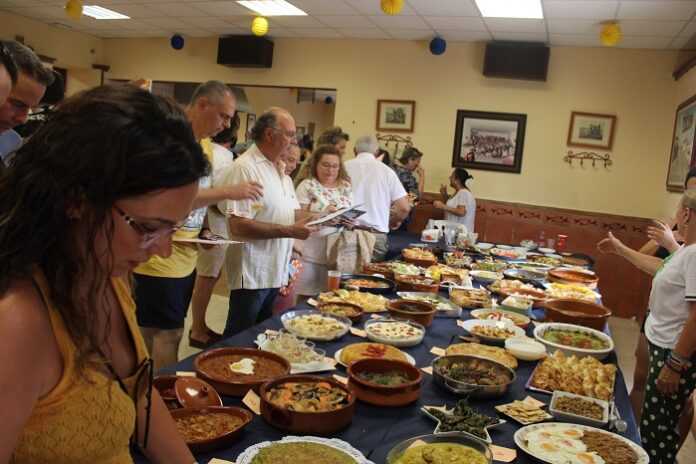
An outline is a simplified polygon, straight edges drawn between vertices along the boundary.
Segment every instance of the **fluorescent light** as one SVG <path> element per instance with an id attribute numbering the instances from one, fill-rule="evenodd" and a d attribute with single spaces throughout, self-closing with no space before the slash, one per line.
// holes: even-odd
<path id="1" fill-rule="evenodd" d="M 116 12 L 96 5 L 84 5 L 83 8 L 83 14 L 91 17 L 97 19 L 131 19 L 130 17 Z"/>
<path id="2" fill-rule="evenodd" d="M 244 7 L 249 9 L 263 16 L 306 16 L 307 13 L 284 0 L 258 0 L 240 1 L 238 0 L 237 3 Z"/>
<path id="3" fill-rule="evenodd" d="M 540 0 L 475 0 L 478 7 L 483 17 L 496 18 L 512 18 L 535 19 L 543 19 L 543 13 Z"/>

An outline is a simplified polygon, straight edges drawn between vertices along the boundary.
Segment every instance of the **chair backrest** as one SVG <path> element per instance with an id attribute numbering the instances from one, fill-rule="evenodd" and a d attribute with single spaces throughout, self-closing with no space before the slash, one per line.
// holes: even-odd
<path id="1" fill-rule="evenodd" d="M 434 226 L 439 229 L 441 229 L 443 225 L 446 228 L 452 228 L 457 230 L 461 234 L 467 234 L 468 232 L 467 227 L 464 225 L 453 221 L 443 220 L 434 220 Z"/>

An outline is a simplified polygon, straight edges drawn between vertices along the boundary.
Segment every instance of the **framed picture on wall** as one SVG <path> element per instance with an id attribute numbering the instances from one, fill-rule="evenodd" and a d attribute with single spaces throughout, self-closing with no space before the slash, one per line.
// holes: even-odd
<path id="1" fill-rule="evenodd" d="M 255 125 L 256 119 L 256 115 L 254 114 L 250 113 L 248 114 L 247 115 L 247 131 L 251 130 L 251 128 Z"/>
<path id="2" fill-rule="evenodd" d="M 377 107 L 377 115 L 376 130 L 388 132 L 413 132 L 414 128 L 415 112 L 415 101 L 395 100 L 378 100 Z"/>
<path id="3" fill-rule="evenodd" d="M 521 166 L 526 126 L 526 114 L 502 113 L 465 110 L 457 110 L 452 166 L 470 169 L 478 169 L 517 173 L 521 173 Z"/>
<path id="4" fill-rule="evenodd" d="M 581 147 L 611 150 L 613 145 L 613 141 L 616 122 L 616 116 L 590 113 L 574 112 L 571 113 L 570 123 L 567 141 L 567 145 Z"/>
<path id="5" fill-rule="evenodd" d="M 666 186 L 668 191 L 679 192 L 683 191 L 684 187 L 684 181 L 690 168 L 696 164 L 696 159 L 694 159 L 695 144 L 696 140 L 694 136 L 696 129 L 696 125 L 694 120 L 696 117 L 696 94 L 679 105 L 676 111 L 675 121 Z"/>

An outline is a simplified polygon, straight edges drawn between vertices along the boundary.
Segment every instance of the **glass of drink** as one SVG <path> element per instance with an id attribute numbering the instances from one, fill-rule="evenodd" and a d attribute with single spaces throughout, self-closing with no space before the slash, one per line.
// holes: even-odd
<path id="1" fill-rule="evenodd" d="M 555 249 L 556 241 L 553 239 L 549 238 L 548 240 L 547 238 L 547 247 L 551 249 Z"/>
<path id="2" fill-rule="evenodd" d="M 559 233 L 557 243 L 557 251 L 560 252 L 565 252 L 567 241 L 567 235 L 560 235 Z"/>
<path id="3" fill-rule="evenodd" d="M 334 291 L 339 289 L 340 285 L 341 275 L 342 275 L 340 271 L 333 270 L 329 270 L 328 272 L 327 287 L 329 291 Z"/>

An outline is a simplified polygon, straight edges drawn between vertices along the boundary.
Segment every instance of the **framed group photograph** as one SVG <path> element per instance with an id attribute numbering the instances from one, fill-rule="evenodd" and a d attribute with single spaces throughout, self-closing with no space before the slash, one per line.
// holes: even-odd
<path id="1" fill-rule="evenodd" d="M 376 130 L 388 132 L 413 132 L 414 128 L 415 112 L 415 101 L 397 100 L 378 100 L 377 109 L 377 115 Z"/>
<path id="2" fill-rule="evenodd" d="M 461 167 L 469 169 L 478 169 L 517 173 L 521 173 L 521 167 L 526 126 L 526 114 L 502 113 L 464 110 L 457 110 L 452 167 Z"/>
<path id="3" fill-rule="evenodd" d="M 247 130 L 251 130 L 251 129 L 255 124 L 257 118 L 256 114 L 248 113 L 247 116 Z"/>
<path id="4" fill-rule="evenodd" d="M 572 146 L 610 150 L 612 149 L 616 122 L 616 116 L 590 113 L 577 112 L 573 111 L 571 115 L 567 143 L 568 146 Z"/>
<path id="5" fill-rule="evenodd" d="M 679 192 L 683 191 L 684 187 L 684 181 L 691 167 L 696 164 L 694 157 L 695 145 L 695 137 L 696 125 L 694 119 L 696 116 L 696 94 L 679 105 L 676 111 L 675 120 L 666 187 L 668 191 Z"/>

